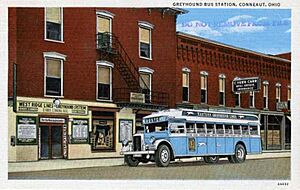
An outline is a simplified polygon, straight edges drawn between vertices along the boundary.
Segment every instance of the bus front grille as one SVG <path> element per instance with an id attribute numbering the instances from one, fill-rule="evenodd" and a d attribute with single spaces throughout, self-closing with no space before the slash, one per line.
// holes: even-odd
<path id="1" fill-rule="evenodd" d="M 141 151 L 141 136 L 134 136 L 133 138 L 133 142 L 134 148 L 133 146 L 134 151 Z"/>

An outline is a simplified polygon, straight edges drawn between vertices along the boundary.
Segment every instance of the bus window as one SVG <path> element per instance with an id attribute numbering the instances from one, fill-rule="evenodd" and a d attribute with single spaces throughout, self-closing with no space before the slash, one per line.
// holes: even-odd
<path id="1" fill-rule="evenodd" d="M 162 123 L 158 123 L 150 124 L 146 125 L 146 131 L 147 133 L 156 132 L 163 131 L 167 130 L 167 124 L 169 123 L 165 122 L 160 122 Z"/>
<path id="2" fill-rule="evenodd" d="M 237 135 L 241 135 L 241 132 L 240 125 L 233 125 L 234 130 L 234 134 Z"/>
<path id="3" fill-rule="evenodd" d="M 249 135 L 248 125 L 242 125 L 242 134 L 245 135 Z"/>
<path id="4" fill-rule="evenodd" d="M 250 126 L 250 135 L 258 135 L 258 127 L 256 126 Z"/>
<path id="5" fill-rule="evenodd" d="M 215 134 L 214 125 L 215 124 L 206 124 L 207 132 L 207 134 Z"/>
<path id="6" fill-rule="evenodd" d="M 170 130 L 171 133 L 184 133 L 184 125 L 171 125 Z"/>
<path id="7" fill-rule="evenodd" d="M 195 127 L 194 123 L 186 123 L 187 133 L 195 133 Z"/>
<path id="8" fill-rule="evenodd" d="M 229 135 L 233 134 L 232 125 L 225 125 L 225 134 L 231 134 Z"/>
<path id="9" fill-rule="evenodd" d="M 223 124 L 216 124 L 216 133 L 219 134 L 223 135 L 224 133 L 224 131 Z"/>
<path id="10" fill-rule="evenodd" d="M 206 131 L 205 133 L 205 124 L 203 123 L 197 123 L 196 128 L 197 126 L 197 133 L 201 135 L 205 135 Z"/>

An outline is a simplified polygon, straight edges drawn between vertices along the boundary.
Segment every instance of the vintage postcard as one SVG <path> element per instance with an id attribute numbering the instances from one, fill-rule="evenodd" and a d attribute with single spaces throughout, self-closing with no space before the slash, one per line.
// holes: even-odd
<path id="1" fill-rule="evenodd" d="M 126 2 L 48 2 L 38 1 L 33 4 L 18 1 L 1 3 L 2 14 L 1 23 L 2 61 L 3 87 L 1 92 L 3 109 L 2 142 L 3 154 L 1 172 L 3 189 L 40 189 L 44 188 L 67 189 L 98 189 L 104 187 L 110 189 L 230 189 L 298 189 L 299 167 L 297 159 L 299 144 L 296 140 L 300 132 L 297 128 L 298 106 L 297 46 L 299 46 L 299 4 L 286 1 L 209 1 Z"/>

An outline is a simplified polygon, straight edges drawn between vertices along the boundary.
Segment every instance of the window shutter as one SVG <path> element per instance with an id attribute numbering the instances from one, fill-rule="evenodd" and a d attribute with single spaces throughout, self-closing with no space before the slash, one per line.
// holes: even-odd
<path id="1" fill-rule="evenodd" d="M 98 23 L 97 27 L 98 27 L 97 29 L 99 33 L 110 32 L 110 19 L 101 17 L 98 17 L 98 21 L 97 25 Z"/>
<path id="2" fill-rule="evenodd" d="M 61 61 L 57 59 L 48 59 L 46 60 L 47 62 L 47 76 L 52 77 L 59 77 L 60 79 L 61 75 Z"/>
<path id="3" fill-rule="evenodd" d="M 47 21 L 60 24 L 61 22 L 61 9 L 59 8 L 46 8 L 46 19 Z"/>
<path id="4" fill-rule="evenodd" d="M 145 43 L 150 44 L 150 30 L 148 29 L 140 28 L 140 42 L 144 42 Z"/>
<path id="5" fill-rule="evenodd" d="M 99 66 L 98 69 L 98 83 L 105 84 L 110 84 L 110 68 L 104 67 Z"/>

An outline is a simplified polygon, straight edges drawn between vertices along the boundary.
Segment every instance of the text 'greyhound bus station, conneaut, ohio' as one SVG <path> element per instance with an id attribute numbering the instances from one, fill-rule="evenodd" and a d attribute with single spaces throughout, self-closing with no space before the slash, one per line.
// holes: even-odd
<path id="1" fill-rule="evenodd" d="M 19 8 L 9 7 L 8 28 L 9 51 L 8 90 L 8 158 L 9 162 L 28 161 L 36 161 L 44 159 L 72 159 L 121 157 L 122 143 L 133 140 L 133 134 L 144 130 L 143 119 L 155 112 L 171 109 L 182 110 L 198 110 L 209 112 L 220 112 L 232 115 L 254 115 L 260 124 L 259 132 L 262 151 L 291 149 L 291 114 L 290 110 L 291 100 L 291 52 L 275 55 L 269 55 L 224 44 L 197 36 L 176 31 L 176 18 L 182 14 L 190 14 L 186 10 L 175 8 L 112 8 L 102 7 L 80 8 Z M 256 129 L 254 125 L 249 131 Z"/>

